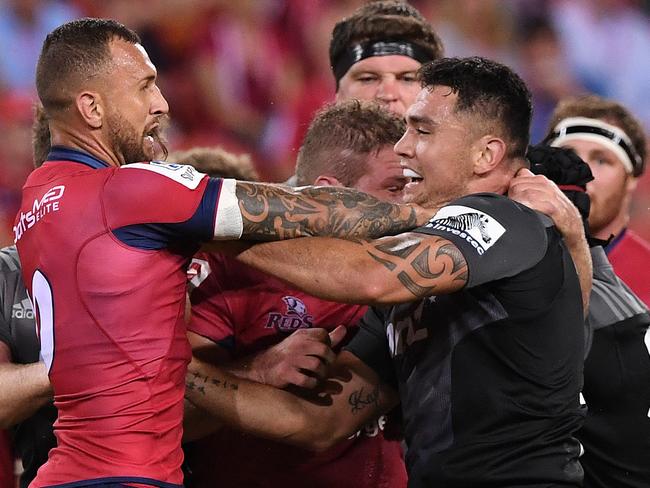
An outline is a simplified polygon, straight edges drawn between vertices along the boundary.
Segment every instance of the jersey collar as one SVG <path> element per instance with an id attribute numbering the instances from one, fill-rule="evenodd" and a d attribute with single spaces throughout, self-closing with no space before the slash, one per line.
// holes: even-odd
<path id="1" fill-rule="evenodd" d="M 605 246 L 605 251 L 608 255 L 614 249 L 623 238 L 625 236 L 627 228 L 625 228 Z"/>
<path id="2" fill-rule="evenodd" d="M 95 169 L 99 169 L 109 167 L 109 164 L 91 155 L 91 154 L 74 149 L 61 146 L 53 146 L 48 155 L 46 161 L 71 161 L 83 164 Z"/>

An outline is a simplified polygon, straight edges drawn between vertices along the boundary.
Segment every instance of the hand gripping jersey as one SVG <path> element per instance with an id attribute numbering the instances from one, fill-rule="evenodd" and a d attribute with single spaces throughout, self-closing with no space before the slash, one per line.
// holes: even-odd
<path id="1" fill-rule="evenodd" d="M 573 435 L 584 419 L 579 402 L 582 374 L 584 330 L 579 282 L 571 258 L 550 220 L 500 195 L 479 194 L 463 197 L 442 208 L 427 225 L 415 231 L 442 237 L 454 243 L 468 262 L 468 281 L 465 289 L 449 295 L 433 296 L 406 304 L 369 311 L 348 348 L 399 391 L 403 411 L 410 487 L 520 487 L 581 486 L 583 472 L 578 462 L 579 444 Z"/>
<path id="2" fill-rule="evenodd" d="M 186 446 L 187 462 L 193 474 L 189 487 L 195 488 L 237 488 L 241 487 L 324 488 L 398 488 L 406 486 L 406 474 L 400 441 L 387 439 L 384 434 L 391 429 L 393 421 L 383 417 L 365 427 L 350 439 L 322 453 L 316 453 L 251 436 L 226 428 L 207 438 Z M 191 292 L 192 316 L 189 329 L 227 348 L 235 359 L 258 352 L 279 342 L 299 328 L 323 327 L 330 330 L 341 324 L 354 328 L 367 307 L 324 301 L 292 288 L 277 278 L 265 274 L 222 255 L 201 253 L 194 258 L 190 269 L 193 273 L 192 286 L 198 286 Z"/>
<path id="3" fill-rule="evenodd" d="M 584 425 L 577 435 L 584 448 L 584 453 L 580 460 L 585 472 L 584 487 L 589 488 L 647 488 L 650 484 L 650 328 L 650 316 L 646 307 L 615 274 L 602 249 L 592 247 L 593 283 L 587 324 L 592 336 L 591 346 L 585 363 L 583 395 L 587 404 L 588 412 Z"/>
<path id="4" fill-rule="evenodd" d="M 648 278 L 647 270 L 650 265 L 650 244 L 629 229 L 624 229 L 606 248 L 607 257 L 612 265 L 617 276 L 644 302 L 647 307 L 650 307 L 650 281 Z"/>
<path id="5" fill-rule="evenodd" d="M 49 369 L 58 415 L 54 428 L 58 446 L 49 453 L 48 461 L 39 471 L 32 486 L 78 486 L 102 480 L 167 487 L 181 486 L 181 446 L 184 376 L 190 353 L 183 322 L 187 264 L 199 241 L 212 239 L 220 230 L 216 222 L 236 204 L 233 181 L 212 179 L 187 166 L 145 162 L 114 168 L 87 154 L 63 148 L 53 148 L 46 163 L 28 176 L 14 230 L 26 284 L 35 307 L 41 346 L 41 355 Z"/>
<path id="6" fill-rule="evenodd" d="M 13 246 L 0 249 L 0 312 L 0 340 L 9 347 L 13 364 L 28 364 L 38 361 L 40 347 L 36 332 L 33 309 L 23 282 L 20 264 L 16 248 Z M 45 406 L 13 428 L 12 439 L 15 456 L 22 460 L 23 470 L 20 480 L 20 488 L 26 488 L 35 476 L 38 468 L 46 461 L 48 451 L 56 445 L 52 425 L 57 415 L 53 404 Z M 11 465 L 11 475 L 13 478 L 13 461 Z"/>

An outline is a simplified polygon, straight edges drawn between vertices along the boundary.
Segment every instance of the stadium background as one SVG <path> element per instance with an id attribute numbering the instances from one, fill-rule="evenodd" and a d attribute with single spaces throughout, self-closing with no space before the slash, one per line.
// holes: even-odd
<path id="1" fill-rule="evenodd" d="M 313 112 L 334 96 L 334 83 L 328 65 L 328 39 L 335 22 L 362 4 L 363 0 L 53 0 L 0 0 L 0 233 L 0 246 L 12 243 L 11 226 L 19 202 L 20 189 L 32 166 L 31 141 L 32 106 L 35 99 L 34 68 L 45 34 L 67 20 L 85 16 L 112 17 L 137 30 L 159 71 L 159 85 L 170 104 L 171 124 L 167 134 L 169 149 L 181 149 L 196 145 L 221 145 L 232 151 L 250 153 L 266 181 L 283 181 L 291 174 L 296 151 Z M 443 40 L 448 56 L 482 55 L 513 66 L 529 84 L 534 96 L 535 113 L 531 140 L 538 142 L 545 131 L 548 117 L 558 98 L 589 91 L 621 101 L 635 112 L 646 128 L 650 127 L 650 0 L 412 0 L 413 4 L 430 20 Z M 645 175 L 636 193 L 631 228 L 650 240 L 650 175 Z"/>

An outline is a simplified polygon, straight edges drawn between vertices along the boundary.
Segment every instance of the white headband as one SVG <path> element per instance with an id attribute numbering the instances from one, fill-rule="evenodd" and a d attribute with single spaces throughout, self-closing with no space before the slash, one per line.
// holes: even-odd
<path id="1" fill-rule="evenodd" d="M 628 173 L 637 176 L 643 171 L 643 163 L 636 151 L 630 139 L 624 131 L 617 127 L 598 119 L 582 117 L 570 117 L 562 120 L 556 125 L 552 133 L 545 141 L 552 146 L 556 147 L 577 139 L 592 141 L 603 145 L 613 152 L 622 163 Z"/>

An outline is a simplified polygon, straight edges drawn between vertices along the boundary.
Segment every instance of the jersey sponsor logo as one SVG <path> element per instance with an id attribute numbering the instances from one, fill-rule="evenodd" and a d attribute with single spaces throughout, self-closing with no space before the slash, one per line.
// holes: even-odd
<path id="1" fill-rule="evenodd" d="M 173 180 L 192 190 L 196 189 L 203 178 L 205 174 L 198 171 L 193 166 L 170 163 L 166 163 L 158 161 L 152 161 L 149 163 L 135 163 L 122 166 L 119 169 L 142 169 L 157 173 Z"/>
<path id="2" fill-rule="evenodd" d="M 298 298 L 291 296 L 284 296 L 282 299 L 286 306 L 287 310 L 285 314 L 274 312 L 269 313 L 265 328 L 274 328 L 279 331 L 290 332 L 302 328 L 309 328 L 313 327 L 314 318 L 307 311 L 306 305 Z"/>
<path id="3" fill-rule="evenodd" d="M 14 319 L 34 319 L 34 314 L 31 302 L 28 298 L 24 298 L 21 302 L 13 304 L 12 309 L 12 313 L 11 317 Z"/>
<path id="4" fill-rule="evenodd" d="M 505 232 L 505 228 L 496 220 L 487 214 L 479 210 L 464 206 L 456 205 L 441 208 L 436 214 L 425 226 L 425 227 L 448 232 L 465 240 L 481 255 L 488 249 L 494 245 Z"/>
<path id="5" fill-rule="evenodd" d="M 18 223 L 13 227 L 14 237 L 14 242 L 16 242 L 21 238 L 25 231 L 33 227 L 38 222 L 44 218 L 48 214 L 60 210 L 60 199 L 64 196 L 65 185 L 60 185 L 53 187 L 46 192 L 40 200 L 34 200 L 31 211 L 21 212 L 18 218 Z"/>

